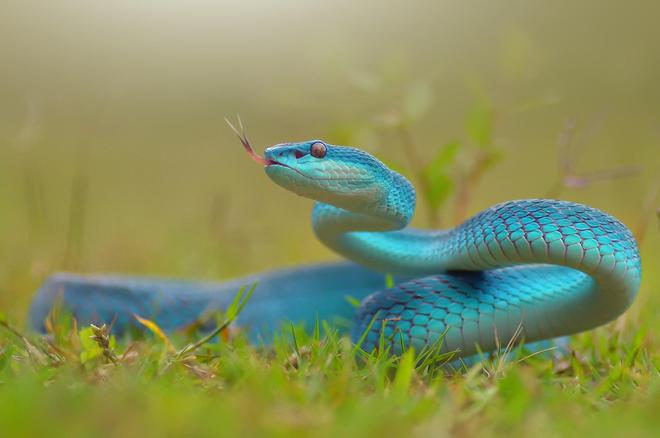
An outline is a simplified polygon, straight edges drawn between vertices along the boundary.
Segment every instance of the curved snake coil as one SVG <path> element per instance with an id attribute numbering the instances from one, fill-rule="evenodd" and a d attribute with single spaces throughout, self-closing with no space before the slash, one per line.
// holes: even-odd
<path id="1" fill-rule="evenodd" d="M 300 267 L 257 275 L 224 283 L 206 283 L 134 277 L 54 275 L 44 283 L 33 303 L 29 319 L 37 329 L 43 329 L 43 321 L 58 296 L 81 322 L 114 322 L 114 330 L 121 331 L 133 324 L 133 313 L 153 319 L 168 331 L 193 323 L 206 309 L 225 308 L 239 285 L 259 280 L 259 286 L 238 321 L 253 338 L 268 342 L 279 322 L 289 320 L 311 324 L 315 319 L 354 318 L 351 333 L 354 341 L 367 332 L 362 347 L 368 350 L 377 348 L 382 335 L 396 354 L 404 344 L 419 349 L 442 340 L 442 350 L 457 350 L 460 357 L 493 350 L 522 331 L 521 339 L 530 342 L 581 332 L 611 321 L 627 309 L 633 301 L 640 283 L 640 258 L 634 237 L 621 222 L 601 211 L 575 203 L 540 199 L 509 201 L 484 210 L 455 229 L 434 231 L 407 228 L 416 204 L 413 185 L 372 156 L 356 148 L 334 146 L 317 140 L 279 145 L 266 149 L 263 158 L 254 153 L 245 136 L 239 134 L 246 149 L 275 183 L 299 195 L 316 200 L 312 218 L 314 231 L 324 244 L 354 262 Z M 344 297 L 348 294 L 363 300 L 356 314 Z M 382 273 L 393 273 L 398 284 L 387 289 Z"/>

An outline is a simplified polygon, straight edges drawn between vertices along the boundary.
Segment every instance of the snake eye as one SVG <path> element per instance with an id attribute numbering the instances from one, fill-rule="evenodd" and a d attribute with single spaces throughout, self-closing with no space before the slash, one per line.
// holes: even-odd
<path id="1" fill-rule="evenodd" d="M 318 158 L 324 158 L 327 152 L 327 148 L 325 144 L 321 142 L 316 142 L 311 145 L 310 152 L 313 157 Z"/>

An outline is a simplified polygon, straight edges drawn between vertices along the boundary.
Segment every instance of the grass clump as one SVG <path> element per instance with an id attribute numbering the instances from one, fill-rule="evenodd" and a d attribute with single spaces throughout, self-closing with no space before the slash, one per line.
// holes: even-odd
<path id="1" fill-rule="evenodd" d="M 655 413 L 660 406 L 660 379 L 657 340 L 649 325 L 614 324 L 573 338 L 570 353 L 560 358 L 530 354 L 523 347 L 507 349 L 507 361 L 498 355 L 473 366 L 459 364 L 437 347 L 420 352 L 408 350 L 399 356 L 390 355 L 388 347 L 368 353 L 321 320 L 309 331 L 297 326 L 284 327 L 271 346 L 251 345 L 240 332 L 225 330 L 250 297 L 252 290 L 242 290 L 215 331 L 203 337 L 198 333 L 160 334 L 152 321 L 152 337 L 114 339 L 107 326 L 80 327 L 66 314 L 49 321 L 49 335 L 40 337 L 23 334 L 3 318 L 0 339 L 0 428 L 11 436 L 27 435 L 70 436 L 87 435 L 101 431 L 104 435 L 255 434 L 324 436 L 404 434 L 474 436 L 539 434 L 544 435 L 651 435 L 658 424 Z"/>

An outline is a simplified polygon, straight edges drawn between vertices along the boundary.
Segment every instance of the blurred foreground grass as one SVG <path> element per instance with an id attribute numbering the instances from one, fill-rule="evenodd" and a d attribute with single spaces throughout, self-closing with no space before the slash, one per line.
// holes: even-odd
<path id="1" fill-rule="evenodd" d="M 395 434 L 473 436 L 513 435 L 518 436 L 655 436 L 659 424 L 660 386 L 657 313 L 647 306 L 608 326 L 572 338 L 570 354 L 558 360 L 526 353 L 524 347 L 474 366 L 441 367 L 451 358 L 426 352 L 416 358 L 411 350 L 399 358 L 366 354 L 324 323 L 311 333 L 285 327 L 273 347 L 256 347 L 246 342 L 239 333 L 193 350 L 183 348 L 178 354 L 170 343 L 181 346 L 191 342 L 180 335 L 171 340 L 154 337 L 116 341 L 102 329 L 77 327 L 69 317 L 55 319 L 47 339 L 29 339 L 4 327 L 0 342 L 0 426 L 4 436 L 181 436 L 222 435 L 379 436 Z"/>

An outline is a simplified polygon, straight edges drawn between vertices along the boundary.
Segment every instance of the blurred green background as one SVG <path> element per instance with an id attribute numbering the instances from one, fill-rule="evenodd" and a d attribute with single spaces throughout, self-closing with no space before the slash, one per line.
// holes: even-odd
<path id="1" fill-rule="evenodd" d="M 502 200 L 546 196 L 561 173 L 557 163 L 567 136 L 572 133 L 573 162 L 578 173 L 638 165 L 629 176 L 556 192 L 562 198 L 586 203 L 610 212 L 636 230 L 654 212 L 653 187 L 660 176 L 660 27 L 660 2 L 545 1 L 422 1 L 406 2 L 360 1 L 193 1 L 31 2 L 4 0 L 0 9 L 0 308 L 22 321 L 32 293 L 45 276 L 57 270 L 110 271 L 185 277 L 224 278 L 270 268 L 337 258 L 314 239 L 309 220 L 311 203 L 277 188 L 247 156 L 222 118 L 240 113 L 257 150 L 276 143 L 314 138 L 361 147 L 410 176 L 415 173 L 405 149 L 406 140 L 415 145 L 423 162 L 429 162 L 448 144 L 458 144 L 458 151 L 439 180 L 457 185 L 480 149 L 489 148 L 498 159 L 474 188 L 468 208 L 469 215 Z M 650 297 L 649 278 L 657 280 L 658 226 L 652 216 L 642 248 L 647 276 L 642 294 Z M 454 192 L 439 208 L 442 226 L 455 223 Z M 420 201 L 415 225 L 428 226 L 424 202 Z"/>

